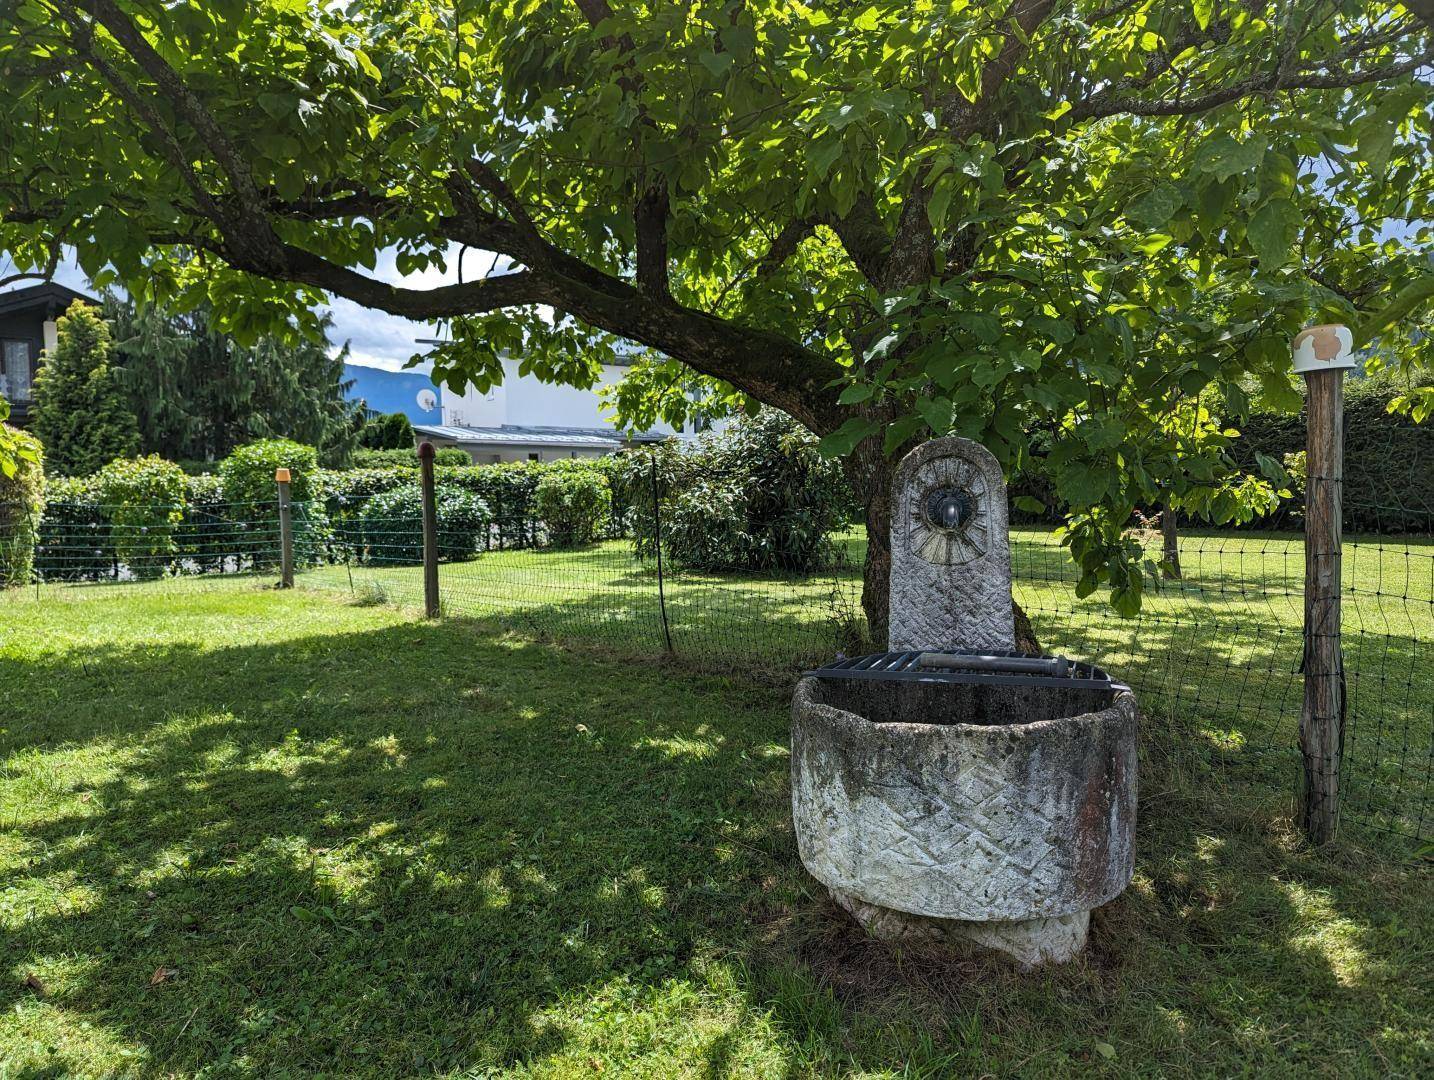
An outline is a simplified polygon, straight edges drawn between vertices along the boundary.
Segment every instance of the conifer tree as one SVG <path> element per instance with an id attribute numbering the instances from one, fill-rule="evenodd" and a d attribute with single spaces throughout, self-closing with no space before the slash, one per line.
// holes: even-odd
<path id="1" fill-rule="evenodd" d="M 35 379 L 32 431 L 44 446 L 46 470 L 54 474 L 78 476 L 91 474 L 115 458 L 133 456 L 139 448 L 139 427 L 113 363 L 113 346 L 108 325 L 96 309 L 77 300 L 57 322 L 57 346 L 46 356 Z"/>

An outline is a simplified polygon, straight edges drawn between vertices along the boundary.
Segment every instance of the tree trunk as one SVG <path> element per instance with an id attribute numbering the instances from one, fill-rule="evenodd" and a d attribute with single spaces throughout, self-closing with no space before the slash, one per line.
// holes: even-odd
<path id="1" fill-rule="evenodd" d="M 846 460 L 846 471 L 853 488 L 863 494 L 868 544 L 863 573 L 862 603 L 873 648 L 887 648 L 889 624 L 889 584 L 891 565 L 892 490 L 897 461 L 882 453 L 879 445 L 872 445 L 869 441 L 856 449 Z M 1029 655 L 1040 655 L 1042 651 L 1027 614 L 1012 598 L 1017 652 Z"/>
<path id="2" fill-rule="evenodd" d="M 1161 524 L 1163 543 L 1162 560 L 1164 564 L 1163 576 L 1168 579 L 1180 579 L 1182 575 L 1180 565 L 1179 540 L 1176 513 L 1167 503 L 1162 509 Z"/>

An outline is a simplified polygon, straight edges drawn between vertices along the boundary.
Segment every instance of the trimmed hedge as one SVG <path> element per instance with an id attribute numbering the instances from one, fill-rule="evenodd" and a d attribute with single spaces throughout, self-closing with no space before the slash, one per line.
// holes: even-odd
<path id="1" fill-rule="evenodd" d="M 24 431 L 4 425 L 7 443 L 12 443 L 15 449 L 32 451 L 36 457 L 34 461 L 16 457 L 14 474 L 8 476 L 0 470 L 0 588 L 22 587 L 31 580 L 39 525 L 45 504 L 45 482 L 42 447 L 35 437 Z"/>
<path id="2" fill-rule="evenodd" d="M 568 547 L 591 543 L 603 534 L 611 513 L 612 500 L 607 480 L 598 470 L 560 461 L 543 470 L 534 489 L 533 511 L 545 531 L 547 540 L 555 546 Z"/>
<path id="3" fill-rule="evenodd" d="M 351 529 L 351 536 L 358 543 L 361 561 L 388 565 L 421 563 L 423 553 L 421 492 L 417 484 L 411 484 L 375 495 L 361 508 Z M 447 561 L 470 558 L 484 546 L 492 516 L 482 499 L 466 491 L 449 488 L 436 490 L 439 556 Z"/>
<path id="4" fill-rule="evenodd" d="M 277 561 L 277 529 L 278 509 L 275 473 L 278 468 L 290 469 L 290 499 L 298 505 L 294 517 L 295 563 L 302 566 L 318 557 L 325 521 L 313 500 L 317 490 L 318 454 L 316 448 L 285 439 L 264 439 L 238 447 L 220 464 L 218 472 L 231 519 L 251 536 L 234 535 L 232 546 L 238 556 L 251 560 L 255 569 L 271 566 Z"/>
<path id="5" fill-rule="evenodd" d="M 1348 378 L 1345 388 L 1345 462 L 1343 492 L 1344 526 L 1347 532 L 1398 533 L 1434 531 L 1434 424 L 1415 424 L 1410 417 L 1388 413 L 1388 403 L 1405 390 L 1402 382 L 1388 377 Z M 1240 426 L 1241 434 L 1231 446 L 1231 456 L 1243 468 L 1255 472 L 1257 452 L 1281 461 L 1285 455 L 1302 452 L 1306 445 L 1306 419 L 1303 411 L 1297 415 L 1255 412 Z M 1254 523 L 1258 528 L 1301 528 L 1305 492 L 1299 490 L 1267 517 Z M 1430 385 L 1434 374 L 1424 373 L 1415 380 L 1418 385 Z"/>
<path id="6" fill-rule="evenodd" d="M 415 467 L 417 463 L 416 449 L 411 446 L 403 449 L 361 449 L 354 452 L 351 459 L 352 467 L 362 469 L 394 466 L 399 467 Z M 435 465 L 458 466 L 470 466 L 472 462 L 468 454 L 462 450 L 455 447 L 443 447 L 435 450 Z"/>

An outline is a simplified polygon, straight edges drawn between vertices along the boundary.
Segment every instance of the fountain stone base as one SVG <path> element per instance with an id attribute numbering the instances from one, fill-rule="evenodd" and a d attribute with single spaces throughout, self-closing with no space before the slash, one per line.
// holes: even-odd
<path id="1" fill-rule="evenodd" d="M 839 903 L 876 937 L 910 940 L 965 939 L 1007 953 L 1027 967 L 1070 959 L 1084 948 L 1091 910 L 1117 897 L 1132 877 L 1136 794 L 1136 702 L 1129 690 L 813 678 L 801 680 L 794 695 L 792 775 L 794 819 L 801 860 Z"/>

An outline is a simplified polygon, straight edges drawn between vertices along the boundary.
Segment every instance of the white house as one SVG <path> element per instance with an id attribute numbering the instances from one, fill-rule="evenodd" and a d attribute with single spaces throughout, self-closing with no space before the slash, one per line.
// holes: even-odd
<path id="1" fill-rule="evenodd" d="M 625 433 L 614 427 L 598 390 L 621 381 L 626 365 L 604 365 L 598 385 L 588 390 L 546 383 L 531 375 L 520 375 L 518 359 L 503 358 L 504 380 L 483 394 L 470 386 L 462 395 L 446 387 L 439 388 L 442 424 L 414 423 L 415 435 L 440 447 L 454 446 L 465 450 L 476 463 L 530 460 L 549 461 L 561 458 L 595 457 L 638 443 L 657 441 L 674 436 L 688 440 L 712 425 L 705 420 L 689 421 L 680 432 L 665 424 L 638 434 Z"/>

